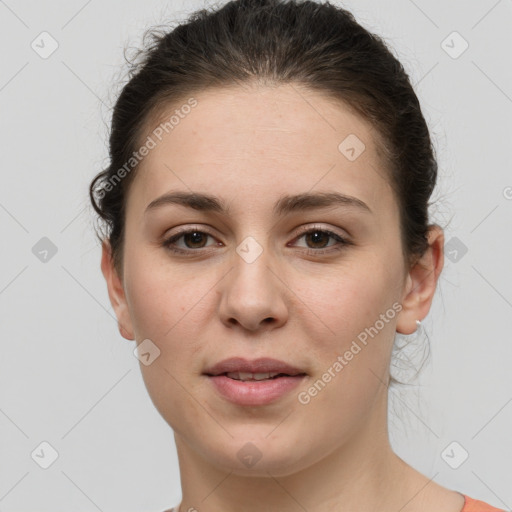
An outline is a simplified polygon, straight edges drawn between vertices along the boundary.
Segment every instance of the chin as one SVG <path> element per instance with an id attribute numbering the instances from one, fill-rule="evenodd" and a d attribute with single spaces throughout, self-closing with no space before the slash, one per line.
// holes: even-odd
<path id="1" fill-rule="evenodd" d="M 278 477 L 287 476 L 303 469 L 312 463 L 306 453 L 302 453 L 300 443 L 285 431 L 287 442 L 282 438 L 274 434 L 272 438 L 268 435 L 271 430 L 265 427 L 264 429 L 245 429 L 244 435 L 235 435 L 230 431 L 234 437 L 221 444 L 217 441 L 199 448 L 211 464 L 227 472 L 231 472 L 240 476 L 265 477 L 273 476 Z M 212 446 L 216 447 L 216 451 L 211 451 Z"/>

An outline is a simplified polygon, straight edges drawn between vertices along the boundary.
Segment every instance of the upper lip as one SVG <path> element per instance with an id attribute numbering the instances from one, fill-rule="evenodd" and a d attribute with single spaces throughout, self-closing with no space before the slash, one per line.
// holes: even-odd
<path id="1" fill-rule="evenodd" d="M 253 360 L 248 360 L 242 357 L 233 357 L 221 361 L 208 368 L 204 372 L 204 374 L 214 376 L 225 373 L 236 372 L 259 373 L 267 373 L 274 372 L 283 373 L 289 375 L 307 374 L 304 371 L 285 362 L 271 358 L 261 358 Z"/>

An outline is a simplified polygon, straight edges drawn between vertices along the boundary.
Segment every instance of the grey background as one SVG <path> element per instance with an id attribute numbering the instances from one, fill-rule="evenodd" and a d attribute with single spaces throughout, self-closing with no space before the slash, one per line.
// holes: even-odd
<path id="1" fill-rule="evenodd" d="M 156 411 L 145 389 L 133 350 L 136 345 L 121 338 L 100 269 L 100 247 L 94 236 L 87 190 L 91 178 L 107 164 L 107 123 L 123 70 L 123 46 L 139 46 L 144 29 L 167 19 L 177 20 L 207 3 L 201 1 L 143 2 L 139 0 L 8 1 L 0 1 L 0 118 L 1 164 L 0 217 L 2 240 L 0 276 L 0 511 L 58 510 L 103 511 L 160 511 L 180 501 L 180 481 L 172 431 Z M 446 227 L 447 258 L 433 307 L 418 338 L 418 348 L 430 342 L 431 356 L 416 382 L 390 394 L 390 428 L 393 447 L 402 458 L 436 482 L 509 510 L 512 506 L 512 447 L 510 436 L 512 421 L 511 339 L 512 297 L 512 184 L 511 159 L 512 71 L 510 60 L 512 41 L 512 0 L 458 1 L 395 0 L 384 2 L 359 1 L 336 2 L 352 11 L 360 23 L 385 38 L 410 73 L 437 147 L 440 173 L 432 219 Z M 46 30 L 58 43 L 58 49 L 45 60 L 30 46 Z M 44 441 L 54 448 L 59 456 L 46 470 L 41 467 L 51 454 Z M 455 470 L 446 461 L 460 460 L 464 449 L 470 456 Z M 58 251 L 41 261 L 48 244 L 47 237 Z M 464 41 L 451 33 L 456 30 L 470 47 L 455 59 Z"/>

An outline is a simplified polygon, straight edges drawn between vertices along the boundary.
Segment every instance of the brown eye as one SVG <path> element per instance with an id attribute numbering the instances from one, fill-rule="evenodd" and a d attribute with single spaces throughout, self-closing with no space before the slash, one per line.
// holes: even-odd
<path id="1" fill-rule="evenodd" d="M 202 248 L 207 239 L 208 235 L 199 231 L 191 231 L 181 235 L 184 241 L 187 248 Z"/>
<path id="2" fill-rule="evenodd" d="M 304 236 L 306 241 L 310 241 L 313 244 L 314 248 L 324 248 L 329 241 L 329 238 L 334 238 L 324 231 L 316 230 L 307 232 Z"/>
<path id="3" fill-rule="evenodd" d="M 174 252 L 181 253 L 185 253 L 204 248 L 209 237 L 213 238 L 213 236 L 206 232 L 195 229 L 187 229 L 189 230 L 184 230 L 170 237 L 164 241 L 162 245 L 166 248 Z M 183 239 L 184 247 L 177 247 L 177 242 L 181 239 Z"/>
<path id="4" fill-rule="evenodd" d="M 306 242 L 307 248 L 306 253 L 314 255 L 318 255 L 339 250 L 350 244 L 348 240 L 333 231 L 317 228 L 309 228 L 294 240 L 299 240 L 303 238 Z M 334 239 L 336 243 L 328 245 L 329 243 L 329 239 Z"/>

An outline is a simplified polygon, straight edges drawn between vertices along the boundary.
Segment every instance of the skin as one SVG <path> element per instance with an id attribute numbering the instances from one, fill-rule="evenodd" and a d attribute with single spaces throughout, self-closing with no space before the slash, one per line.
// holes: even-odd
<path id="1" fill-rule="evenodd" d="M 386 425 L 390 358 L 395 333 L 410 334 L 429 311 L 443 263 L 444 232 L 435 224 L 429 232 L 429 248 L 413 268 L 406 267 L 402 254 L 398 206 L 377 149 L 374 128 L 345 105 L 294 84 L 274 88 L 259 86 L 208 90 L 194 96 L 199 104 L 144 158 L 128 193 L 122 276 L 115 272 L 108 243 L 104 241 L 101 266 L 122 337 L 139 343 L 148 338 L 160 349 L 160 356 L 149 366 L 141 364 L 142 375 L 153 403 L 175 434 L 183 494 L 180 511 L 279 511 L 283 512 L 424 511 L 459 512 L 463 505 L 463 495 L 440 486 L 405 463 L 391 449 Z M 266 356 L 286 361 L 308 373 L 304 385 L 270 405 L 236 406 L 218 394 L 203 373 L 206 367 L 235 354 L 249 359 Z M 339 206 L 292 213 L 282 218 L 273 215 L 272 207 L 281 195 L 331 190 L 357 197 L 368 205 L 372 212 Z M 402 308 L 334 378 L 307 404 L 298 403 L 297 394 L 317 381 L 361 333 L 396 303 Z M 148 203 L 171 190 L 206 192 L 223 198 L 232 210 L 229 216 L 169 204 L 145 214 Z M 180 227 L 209 232 L 198 242 L 184 236 L 175 243 L 192 256 L 173 254 L 162 243 Z M 353 242 L 339 251 L 331 250 L 338 242 L 326 236 L 317 241 L 297 231 L 302 226 L 329 229 Z M 352 132 L 367 146 L 357 160 L 349 161 L 337 147 Z M 248 235 L 257 240 L 263 252 L 249 264 L 235 250 Z M 243 465 L 236 454 L 250 441 L 262 455 L 253 467 Z M 327 254 L 306 254 L 327 246 Z"/>

